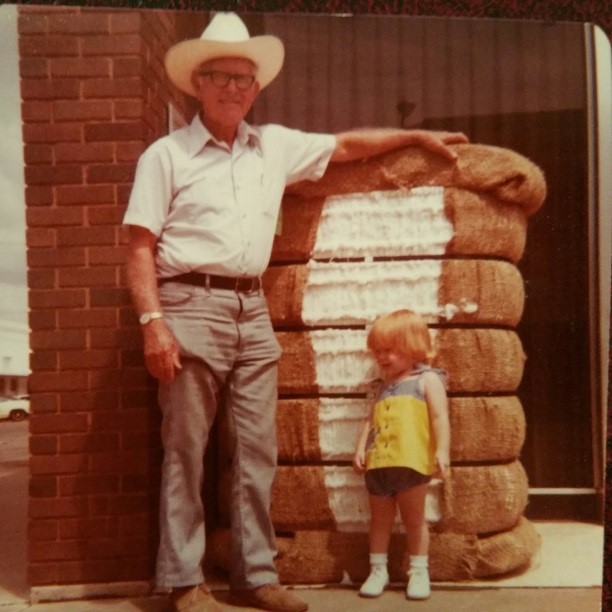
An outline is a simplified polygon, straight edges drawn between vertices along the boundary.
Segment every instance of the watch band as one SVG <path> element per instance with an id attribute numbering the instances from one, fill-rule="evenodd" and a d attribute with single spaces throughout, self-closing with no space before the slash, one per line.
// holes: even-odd
<path id="1" fill-rule="evenodd" d="M 163 318 L 163 313 L 159 311 L 155 311 L 151 312 L 146 312 L 140 315 L 139 322 L 141 325 L 145 325 L 156 319 Z"/>

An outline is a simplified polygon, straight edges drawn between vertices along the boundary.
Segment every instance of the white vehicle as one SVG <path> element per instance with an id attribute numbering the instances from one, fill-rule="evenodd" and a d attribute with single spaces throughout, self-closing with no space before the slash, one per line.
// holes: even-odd
<path id="1" fill-rule="evenodd" d="M 5 396 L 0 398 L 0 419 L 8 419 L 12 421 L 21 421 L 28 417 L 30 413 L 29 399 L 23 396 L 17 397 L 9 397 Z"/>

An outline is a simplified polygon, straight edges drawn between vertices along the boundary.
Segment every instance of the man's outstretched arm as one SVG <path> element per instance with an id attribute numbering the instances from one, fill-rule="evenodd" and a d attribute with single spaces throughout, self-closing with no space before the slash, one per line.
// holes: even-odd
<path id="1" fill-rule="evenodd" d="M 380 154 L 398 148 L 408 146 L 419 146 L 434 153 L 438 154 L 452 161 L 456 159 L 456 153 L 447 145 L 467 143 L 468 139 L 462 132 L 454 132 L 419 130 L 408 130 L 392 128 L 365 128 L 336 134 L 336 147 L 331 157 L 331 162 L 347 162 Z"/>

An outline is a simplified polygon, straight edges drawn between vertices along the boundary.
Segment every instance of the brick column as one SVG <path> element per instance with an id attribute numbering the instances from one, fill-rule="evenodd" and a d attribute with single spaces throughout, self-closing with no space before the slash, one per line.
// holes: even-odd
<path id="1" fill-rule="evenodd" d="M 188 115 L 187 102 L 169 89 L 162 62 L 167 48 L 188 32 L 177 13 L 23 6 L 19 8 L 19 37 L 27 217 L 28 275 L 32 357 L 30 441 L 29 574 L 30 586 L 146 581 L 151 577 L 157 539 L 157 496 L 160 449 L 158 441 L 159 418 L 152 385 L 143 366 L 140 333 L 124 282 L 124 239 L 121 223 L 137 159 L 148 143 L 167 132 L 168 101 Z M 202 14 L 189 16 L 190 25 L 201 32 Z"/>

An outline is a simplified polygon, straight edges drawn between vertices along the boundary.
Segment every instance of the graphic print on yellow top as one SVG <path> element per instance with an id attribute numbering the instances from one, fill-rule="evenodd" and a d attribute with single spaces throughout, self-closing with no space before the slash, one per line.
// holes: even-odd
<path id="1" fill-rule="evenodd" d="M 431 368 L 420 367 L 411 374 L 412 378 L 405 379 L 382 387 L 378 392 L 373 409 L 373 427 L 368 441 L 366 455 L 366 466 L 367 470 L 391 467 L 409 467 L 425 475 L 432 475 L 435 465 L 434 458 L 436 447 L 435 438 L 430 426 L 429 411 L 419 384 L 420 374 L 427 369 L 433 370 L 444 378 L 444 372 Z"/>

